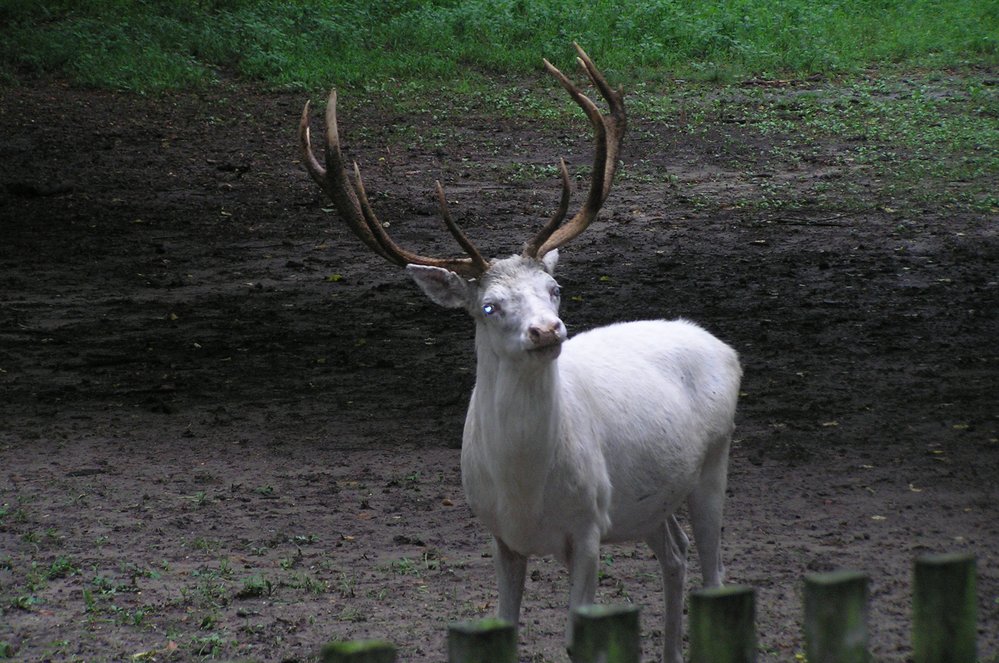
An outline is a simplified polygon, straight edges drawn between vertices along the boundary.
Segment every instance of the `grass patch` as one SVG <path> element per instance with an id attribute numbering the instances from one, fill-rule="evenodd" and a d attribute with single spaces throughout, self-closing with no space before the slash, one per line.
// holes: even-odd
<path id="1" fill-rule="evenodd" d="M 0 507 L 0 524 L 5 525 L 9 523 L 20 524 L 27 522 L 28 518 L 27 514 L 23 508 L 19 507 L 14 507 L 7 503 L 3 503 Z"/>
<path id="2" fill-rule="evenodd" d="M 976 75 L 954 78 L 931 75 L 925 78 L 905 77 L 861 78 L 830 90 L 819 89 L 792 97 L 785 95 L 755 100 L 754 125 L 764 134 L 785 134 L 788 155 L 811 144 L 839 144 L 839 162 L 868 169 L 869 177 L 880 185 L 886 200 L 895 199 L 899 206 L 926 203 L 963 206 L 982 212 L 996 212 L 997 198 L 992 186 L 999 175 L 999 111 L 999 90 Z"/>
<path id="3" fill-rule="evenodd" d="M 350 88 L 393 84 L 400 80 L 454 80 L 476 75 L 521 74 L 538 71 L 543 55 L 562 66 L 571 65 L 570 41 L 580 41 L 609 73 L 631 80 L 656 80 L 678 76 L 712 80 L 793 72 L 799 74 L 852 70 L 876 62 L 951 62 L 972 59 L 995 63 L 999 44 L 999 3 L 970 0 L 897 2 L 854 0 L 819 4 L 805 0 L 650 0 L 640 3 L 591 2 L 582 4 L 565 0 L 471 0 L 395 1 L 305 0 L 285 3 L 272 0 L 147 1 L 95 0 L 91 2 L 0 0 L 0 79 L 10 82 L 26 75 L 51 74 L 70 77 L 79 84 L 141 92 L 204 86 L 232 76 L 279 88 L 323 89 L 333 82 Z"/>
<path id="4" fill-rule="evenodd" d="M 833 216 L 874 209 L 893 215 L 914 217 L 930 207 L 981 214 L 999 213 L 995 182 L 999 181 L 999 89 L 990 70 L 904 70 L 888 68 L 828 79 L 783 81 L 776 85 L 736 84 L 684 84 L 666 94 L 641 86 L 627 98 L 632 117 L 648 119 L 670 132 L 685 133 L 710 148 L 711 158 L 737 186 L 687 192 L 682 182 L 637 158 L 626 162 L 620 180 L 661 181 L 669 188 L 683 190 L 686 202 L 699 209 L 751 209 L 766 213 L 826 210 Z M 657 142 L 657 130 L 642 138 Z"/>

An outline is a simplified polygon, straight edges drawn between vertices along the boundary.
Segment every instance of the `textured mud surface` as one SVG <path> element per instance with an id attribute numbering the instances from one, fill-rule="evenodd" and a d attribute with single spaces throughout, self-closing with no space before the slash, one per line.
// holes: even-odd
<path id="1" fill-rule="evenodd" d="M 492 614 L 496 599 L 487 536 L 465 506 L 457 466 L 463 413 L 474 378 L 471 326 L 460 313 L 436 309 L 401 272 L 370 256 L 341 228 L 299 165 L 293 136 L 302 96 L 244 92 L 139 98 L 40 84 L 0 93 L 0 640 L 16 660 L 226 660 L 307 661 L 331 638 L 378 637 L 397 642 L 405 661 L 441 661 L 447 622 Z M 563 252 L 559 274 L 570 333 L 616 320 L 684 316 L 698 321 L 740 350 L 746 373 L 733 453 L 723 550 L 730 581 L 757 587 L 761 660 L 790 661 L 801 651 L 801 579 L 806 573 L 850 567 L 871 573 L 871 644 L 879 661 L 908 658 L 912 558 L 925 552 L 972 552 L 979 557 L 981 658 L 999 657 L 999 446 L 997 442 L 997 243 L 995 214 L 929 203 L 915 209 L 884 198 L 870 173 L 839 157 L 856 137 L 807 146 L 807 158 L 787 159 L 788 140 L 719 113 L 692 127 L 633 115 L 621 176 L 599 222 Z M 584 124 L 509 120 L 494 108 L 410 113 L 346 102 L 341 119 L 348 154 L 362 162 L 376 208 L 399 238 L 425 252 L 453 252 L 437 221 L 432 181 L 445 180 L 453 212 L 479 247 L 493 255 L 513 252 L 555 205 L 559 185 L 551 165 L 564 154 L 574 169 L 586 165 L 590 151 Z M 598 599 L 641 604 L 646 659 L 653 660 L 661 642 L 658 567 L 644 545 L 605 548 Z M 531 565 L 520 637 L 523 660 L 562 660 L 566 573 L 549 559 Z M 758 204 L 775 181 L 794 208 Z M 814 194 L 822 182 L 851 183 L 859 195 Z M 689 584 L 699 582 L 694 557 Z"/>

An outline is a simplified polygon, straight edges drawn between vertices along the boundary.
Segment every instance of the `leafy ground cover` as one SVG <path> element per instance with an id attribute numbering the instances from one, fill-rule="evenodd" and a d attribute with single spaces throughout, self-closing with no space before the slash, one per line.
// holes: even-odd
<path id="1" fill-rule="evenodd" d="M 631 3 L 554 0 L 490 0 L 417 2 L 225 0 L 189 2 L 102 0 L 87 2 L 3 0 L 0 5 L 4 39 L 0 47 L 0 74 L 10 82 L 25 74 L 61 74 L 83 85 L 145 91 L 203 86 L 235 77 L 278 88 L 322 89 L 335 80 L 339 86 L 360 87 L 412 80 L 478 80 L 497 74 L 523 75 L 538 71 L 542 55 L 563 66 L 571 64 L 567 43 L 579 40 L 604 68 L 629 80 L 664 81 L 675 77 L 718 80 L 856 71 L 873 63 L 946 66 L 964 62 L 995 62 L 999 48 L 999 4 L 992 0 L 873 2 L 865 0 L 819 3 L 802 0 L 726 0 L 708 3 L 691 0 L 649 0 Z"/>

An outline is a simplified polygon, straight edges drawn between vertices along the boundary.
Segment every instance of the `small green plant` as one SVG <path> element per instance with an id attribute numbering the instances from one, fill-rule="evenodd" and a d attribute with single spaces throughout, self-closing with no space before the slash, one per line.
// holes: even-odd
<path id="1" fill-rule="evenodd" d="M 128 562 L 120 566 L 121 571 L 129 578 L 130 584 L 133 587 L 137 585 L 138 579 L 142 578 L 151 579 L 155 579 L 160 577 L 160 572 L 154 569 L 142 567 L 132 562 Z"/>
<path id="2" fill-rule="evenodd" d="M 197 580 L 193 589 L 185 587 L 181 589 L 182 600 L 186 603 L 190 603 L 197 607 L 214 609 L 229 603 L 228 586 L 224 575 L 217 569 L 206 567 L 196 571 L 191 575 Z"/>
<path id="3" fill-rule="evenodd" d="M 12 608 L 26 611 L 30 611 L 35 606 L 43 602 L 40 598 L 34 595 L 20 595 L 11 598 L 9 604 Z"/>
<path id="4" fill-rule="evenodd" d="M 346 622 L 367 622 L 367 615 L 359 609 L 355 607 L 347 607 L 342 610 L 338 616 L 338 620 Z"/>
<path id="5" fill-rule="evenodd" d="M 68 654 L 68 650 L 70 643 L 68 640 L 55 640 L 46 645 L 43 658 L 44 660 L 63 659 L 67 658 Z"/>
<path id="6" fill-rule="evenodd" d="M 441 569 L 444 563 L 436 550 L 428 550 L 422 554 L 421 559 L 424 568 L 428 571 L 436 571 Z"/>
<path id="7" fill-rule="evenodd" d="M 7 522 L 20 523 L 25 523 L 28 519 L 26 511 L 21 507 L 12 507 L 9 503 L 0 504 L 0 524 L 3 524 Z"/>
<path id="8" fill-rule="evenodd" d="M 220 577 L 224 578 L 228 578 L 233 575 L 233 571 L 231 561 L 227 558 L 220 558 L 219 561 L 218 573 Z"/>
<path id="9" fill-rule="evenodd" d="M 75 575 L 79 572 L 79 568 L 68 558 L 64 556 L 60 556 L 49 566 L 45 573 L 45 577 L 50 580 Z"/>
<path id="10" fill-rule="evenodd" d="M 365 594 L 367 598 L 379 602 L 383 602 L 388 598 L 389 594 L 389 590 L 385 588 L 375 590 L 375 589 L 370 590 Z"/>
<path id="11" fill-rule="evenodd" d="M 298 573 L 293 575 L 285 584 L 290 587 L 303 590 L 309 593 L 319 595 L 326 593 L 329 589 L 329 585 L 324 581 L 318 579 L 307 573 Z"/>
<path id="12" fill-rule="evenodd" d="M 554 165 L 544 164 L 521 164 L 517 163 L 509 165 L 507 174 L 504 178 L 506 182 L 513 183 L 528 182 L 542 180 L 552 180 L 558 177 L 558 167 Z"/>
<path id="13" fill-rule="evenodd" d="M 222 635 L 217 633 L 213 633 L 206 636 L 198 636 L 192 637 L 191 642 L 192 648 L 195 654 L 207 658 L 215 659 L 220 657 L 225 650 L 226 642 Z"/>
<path id="14" fill-rule="evenodd" d="M 357 579 L 355 575 L 342 572 L 339 576 L 337 584 L 337 592 L 344 598 L 351 598 L 355 597 L 355 590 Z"/>
<path id="15" fill-rule="evenodd" d="M 108 612 L 113 615 L 115 622 L 122 625 L 135 626 L 142 626 L 149 612 L 148 608 L 142 607 L 131 609 L 122 608 L 113 604 L 108 607 Z"/>
<path id="16" fill-rule="evenodd" d="M 598 580 L 604 580 L 612 577 L 611 570 L 614 564 L 614 557 L 611 553 L 606 553 L 601 556 L 601 563 L 598 570 Z"/>
<path id="17" fill-rule="evenodd" d="M 83 596 L 85 608 L 85 613 L 96 613 L 98 609 L 98 604 L 95 598 L 92 590 L 88 588 L 83 588 Z"/>
<path id="18" fill-rule="evenodd" d="M 238 599 L 256 598 L 270 595 L 273 591 L 273 587 L 271 582 L 259 574 L 255 574 L 244 580 L 240 588 L 235 595 Z"/>
<path id="19" fill-rule="evenodd" d="M 213 551 L 221 547 L 221 543 L 216 540 L 207 539 L 202 537 L 199 537 L 192 540 L 189 545 L 193 550 L 207 552 Z"/>
<path id="20" fill-rule="evenodd" d="M 189 498 L 193 503 L 197 507 L 203 507 L 210 503 L 211 499 L 205 491 L 199 491 Z"/>
<path id="21" fill-rule="evenodd" d="M 390 565 L 390 571 L 399 575 L 420 575 L 420 567 L 415 561 L 407 557 L 403 557 L 399 559 L 392 561 Z"/>
<path id="22" fill-rule="evenodd" d="M 91 581 L 92 586 L 102 597 L 110 597 L 122 593 L 133 593 L 138 590 L 134 583 L 118 583 L 100 574 L 95 567 L 94 570 L 95 574 Z"/>

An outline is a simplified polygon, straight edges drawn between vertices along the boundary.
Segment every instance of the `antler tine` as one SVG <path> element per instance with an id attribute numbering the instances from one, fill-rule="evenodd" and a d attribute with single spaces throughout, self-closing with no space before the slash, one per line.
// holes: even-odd
<path id="1" fill-rule="evenodd" d="M 557 79 L 573 100 L 586 113 L 594 132 L 594 160 L 589 190 L 584 206 L 567 222 L 556 228 L 550 222 L 531 240 L 525 245 L 525 256 L 539 258 L 554 249 L 562 246 L 583 232 L 594 219 L 610 191 L 617 165 L 617 158 L 626 128 L 626 119 L 621 92 L 613 90 L 582 48 L 573 43 L 579 55 L 577 61 L 608 104 L 610 111 L 607 115 L 601 114 L 595 103 L 558 69 L 547 60 L 543 60 L 546 69 Z"/>
<path id="2" fill-rule="evenodd" d="M 562 191 L 559 206 L 555 213 L 541 231 L 525 244 L 522 255 L 534 257 L 538 257 L 538 250 L 559 226 L 567 214 L 571 190 L 569 174 L 564 159 L 560 157 L 559 164 L 562 182 Z"/>
<path id="3" fill-rule="evenodd" d="M 329 95 L 325 118 L 326 123 L 325 160 L 328 168 L 324 168 L 316 158 L 311 145 L 309 121 L 310 117 L 310 101 L 305 103 L 299 126 L 299 134 L 303 160 L 307 170 L 312 178 L 333 202 L 340 217 L 357 237 L 374 252 L 387 259 L 391 259 L 368 229 L 354 188 L 347 177 L 340 148 L 336 116 L 337 95 L 334 88 Z"/>
<path id="4" fill-rule="evenodd" d="M 376 216 L 368 200 L 358 164 L 354 162 L 353 167 L 356 184 L 355 188 L 362 212 L 365 225 L 368 230 L 373 236 L 383 251 L 384 255 L 389 261 L 401 266 L 411 263 L 420 263 L 420 256 L 412 253 L 395 243 L 385 230 L 383 225 Z"/>
<path id="5" fill-rule="evenodd" d="M 441 205 L 441 211 L 448 229 L 470 256 L 469 258 L 450 258 L 446 259 L 426 257 L 407 250 L 396 243 L 386 231 L 375 215 L 367 197 L 358 165 L 355 161 L 354 168 L 357 194 L 366 224 L 387 255 L 389 261 L 402 266 L 413 264 L 442 267 L 468 278 L 477 278 L 490 268 L 487 262 L 452 220 L 445 206 Z M 442 187 L 437 182 L 438 191 L 442 193 Z"/>
<path id="6" fill-rule="evenodd" d="M 448 208 L 445 193 L 443 187 L 440 181 L 435 181 L 440 213 L 449 231 L 464 251 L 468 254 L 473 265 L 483 273 L 488 270 L 489 264 L 461 230 L 459 226 L 453 221 Z"/>
<path id="7" fill-rule="evenodd" d="M 325 119 L 326 123 L 325 168 L 317 160 L 311 146 L 309 123 L 310 104 L 306 101 L 300 122 L 299 132 L 304 164 L 311 177 L 334 203 L 340 217 L 357 237 L 376 254 L 397 265 L 415 264 L 447 268 L 466 278 L 477 278 L 487 270 L 489 265 L 452 220 L 446 208 L 442 206 L 445 223 L 451 233 L 468 254 L 469 258 L 435 258 L 420 255 L 399 246 L 388 234 L 374 212 L 367 198 L 358 165 L 353 163 L 356 185 L 348 177 L 340 147 L 336 111 L 337 96 L 335 89 L 330 92 Z"/>
<path id="8" fill-rule="evenodd" d="M 623 104 L 622 89 L 615 90 L 611 88 L 603 75 L 578 43 L 573 42 L 578 54 L 577 61 L 608 104 L 610 114 L 601 117 L 607 133 L 610 138 L 607 142 L 606 166 L 603 184 L 602 201 L 608 196 L 618 164 L 618 156 L 626 128 L 626 116 Z"/>

